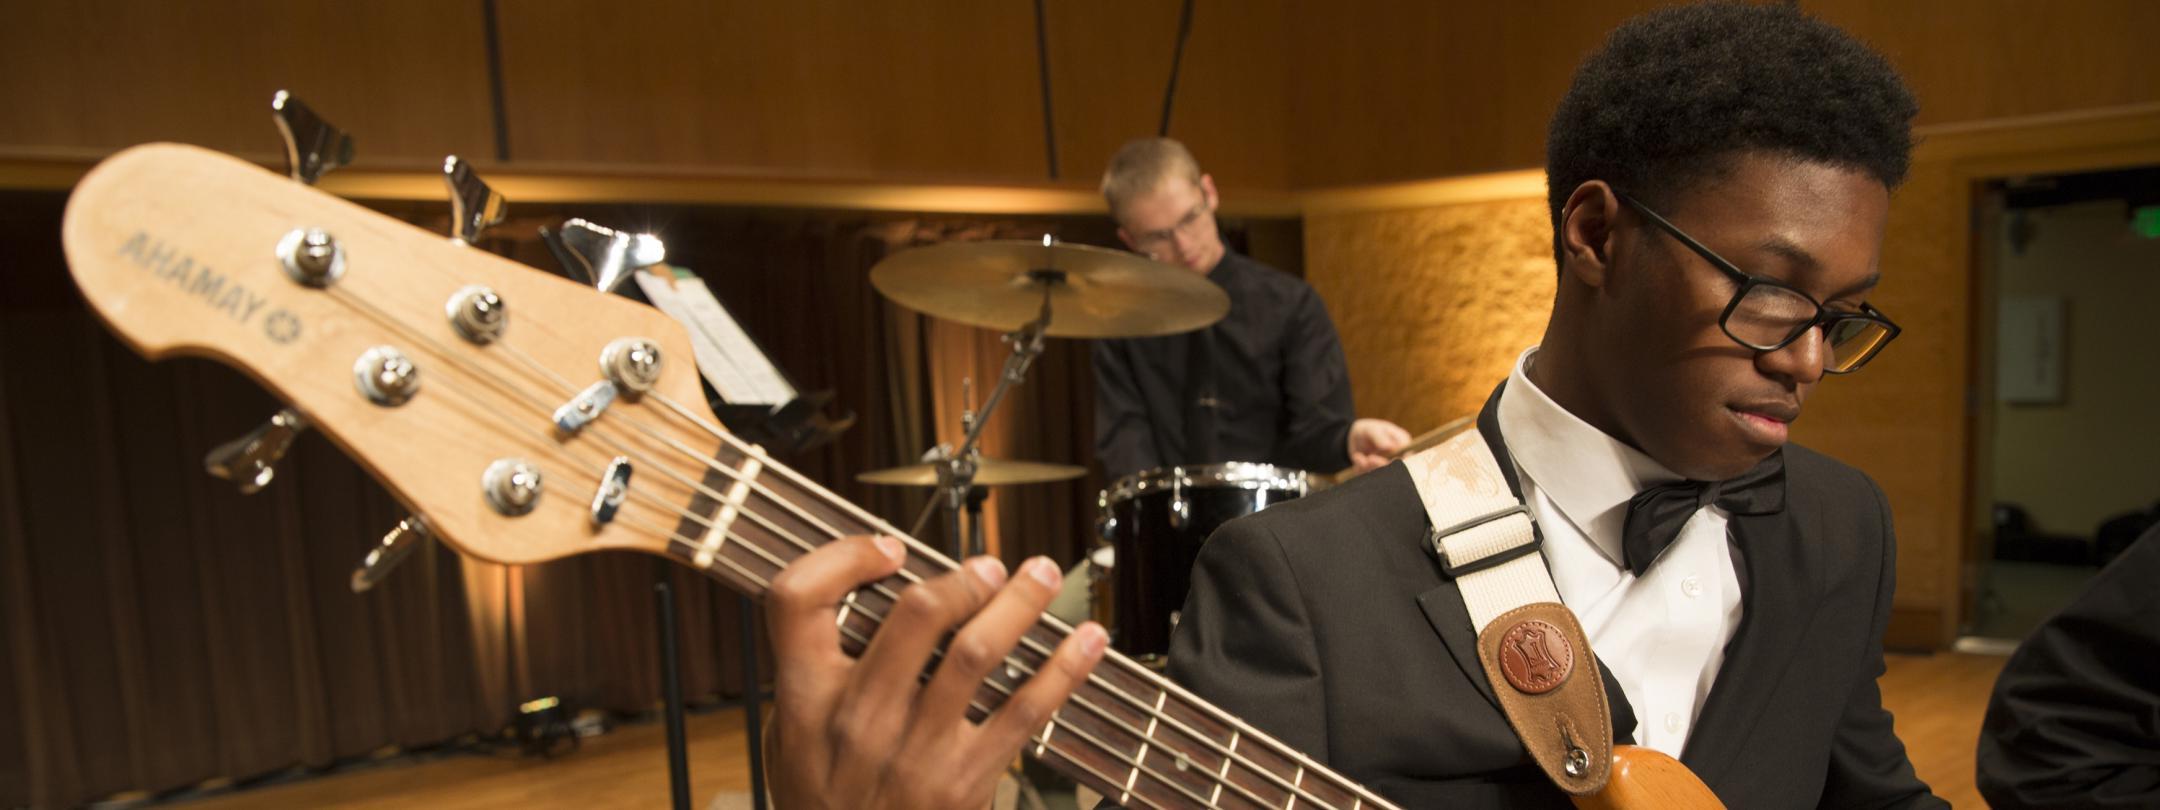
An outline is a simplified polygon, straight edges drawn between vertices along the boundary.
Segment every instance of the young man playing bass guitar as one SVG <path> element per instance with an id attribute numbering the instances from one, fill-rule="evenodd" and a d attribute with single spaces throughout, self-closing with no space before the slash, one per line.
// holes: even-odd
<path id="1" fill-rule="evenodd" d="M 1478 430 L 1536 524 L 1553 587 L 1579 619 L 1604 676 L 1614 737 L 1678 757 L 1730 807 L 1940 807 L 1914 774 L 1875 685 L 1893 589 L 1894 543 L 1883 495 L 1862 472 L 1787 442 L 1787 428 L 1824 374 L 1858 371 L 1898 330 L 1866 301 L 1887 270 L 1879 265 L 1890 192 L 1906 171 L 1915 102 L 1884 60 L 1842 32 L 1786 6 L 1709 4 L 1659 10 L 1627 23 L 1582 65 L 1550 124 L 1547 165 L 1559 284 L 1546 333 L 1490 398 Z M 1404 807 L 1563 807 L 1567 799 L 1536 767 L 1492 698 L 1497 684 L 1476 666 L 1474 631 L 1411 474 L 1399 464 L 1226 526 L 1205 547 L 1169 658 L 1173 680 Z M 772 772 L 782 807 L 983 806 L 996 776 L 1102 654 L 1100 628 L 1082 627 L 1021 691 L 978 726 L 965 717 L 966 697 L 1055 592 L 1056 567 L 1035 559 L 1010 578 L 989 560 L 924 584 L 855 661 L 840 654 L 832 626 L 845 594 L 898 565 L 877 540 L 854 537 L 809 555 L 775 583 L 770 617 L 779 664 Z M 926 685 L 916 678 L 947 631 L 953 648 Z"/>

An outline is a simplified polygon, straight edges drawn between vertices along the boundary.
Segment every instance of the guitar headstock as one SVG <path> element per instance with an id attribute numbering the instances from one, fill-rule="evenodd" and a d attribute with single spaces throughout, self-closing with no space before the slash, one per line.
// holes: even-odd
<path id="1" fill-rule="evenodd" d="M 666 507 L 692 501 L 697 478 L 722 441 L 705 408 L 687 333 L 659 311 L 424 231 L 226 155 L 186 145 L 154 144 L 127 149 L 98 165 L 78 185 L 67 205 L 62 237 L 72 274 L 95 311 L 130 347 L 153 359 L 176 354 L 208 356 L 240 369 L 302 414 L 424 518 L 435 534 L 472 556 L 508 563 L 536 562 L 603 548 L 664 551 L 679 517 Z M 617 457 L 633 458 L 635 505 L 602 521 L 595 497 L 620 470 Z M 667 458 L 669 469 L 649 470 L 635 460 Z M 533 471 L 539 475 L 538 497 L 523 501 Z"/>

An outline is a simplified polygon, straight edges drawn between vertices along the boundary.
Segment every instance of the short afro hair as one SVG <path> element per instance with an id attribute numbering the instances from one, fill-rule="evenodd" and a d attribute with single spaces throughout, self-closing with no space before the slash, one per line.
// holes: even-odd
<path id="1" fill-rule="evenodd" d="M 1864 171 L 1894 189 L 1907 171 L 1912 146 L 1911 121 L 1918 109 L 1913 97 L 1887 60 L 1847 33 L 1788 6 L 1714 2 L 1654 10 L 1622 25 L 1579 67 L 1549 126 L 1547 149 L 1548 198 L 1554 222 L 1556 260 L 1564 261 L 1560 243 L 1562 208 L 1573 191 L 1586 181 L 1600 180 L 1656 206 L 1697 182 L 1721 173 L 1739 152 L 1764 151 Z"/>

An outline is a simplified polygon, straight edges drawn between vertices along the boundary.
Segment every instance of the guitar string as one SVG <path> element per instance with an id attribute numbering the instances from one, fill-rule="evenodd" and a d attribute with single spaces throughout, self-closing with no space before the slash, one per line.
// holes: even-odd
<path id="1" fill-rule="evenodd" d="M 1262 775 L 1280 787 L 1314 800 L 1299 784 L 1259 765 L 1214 739 L 1211 735 L 1203 734 L 1121 687 L 1115 686 L 1091 672 L 1087 681 L 1155 721 L 1167 721 L 1171 726 L 1251 771 Z M 701 462 L 708 468 L 746 485 L 825 534 L 828 540 L 842 536 L 843 532 L 812 516 L 788 499 L 780 497 L 756 478 L 719 464 L 703 453 L 637 419 L 624 415 L 621 421 L 649 437 L 663 442 L 685 456 Z M 845 500 L 837 497 L 784 465 L 773 465 L 806 491 L 852 512 L 872 528 L 902 539 L 933 565 L 950 570 L 957 567 L 954 562 Z M 762 450 L 713 426 L 659 392 L 645 394 L 658 400 L 672 412 L 747 456 L 763 457 Z M 506 340 L 496 342 L 531 373 L 553 383 L 561 393 L 568 394 L 577 390 L 574 384 Z M 814 545 L 766 520 L 756 511 L 738 503 L 740 511 L 788 542 L 806 551 L 814 549 Z M 1145 684 L 1167 692 L 1167 685 L 1150 683 L 1159 678 L 1121 655 L 1112 655 L 1111 662 Z M 731 500 L 660 464 L 661 472 L 718 502 L 727 503 Z M 1270 740 L 1208 705 L 1201 703 L 1197 707 L 1205 714 L 1214 714 L 1220 722 L 1263 741 Z M 1099 715 L 1119 723 L 1126 731 L 1144 739 L 1152 738 L 1081 698 L 1075 698 Z M 623 454 L 634 453 L 597 427 L 597 422 L 587 428 L 595 437 Z M 1286 758 L 1323 774 L 1328 772 L 1301 754 L 1278 745 L 1289 754 Z M 1047 626 L 1052 635 L 1069 635 L 1073 628 L 1052 617 L 1045 617 L 1052 621 L 1037 623 Z M 1049 648 L 1023 635 L 1022 644 L 1047 657 Z M 1336 779 L 1337 787 L 1355 794 L 1364 792 L 1361 787 L 1346 779 Z M 712 522 L 676 507 L 678 514 L 712 529 Z M 898 595 L 880 583 L 873 583 L 873 588 L 896 601 Z M 904 568 L 899 573 L 903 579 L 918 583 L 922 581 L 919 576 Z M 527 401 L 544 410 L 547 404 L 518 391 Z"/>
<path id="2" fill-rule="evenodd" d="M 1159 722 L 1163 721 L 1249 771 L 1260 775 L 1282 788 L 1315 802 L 1320 801 L 1300 786 L 1218 742 L 1210 735 L 1203 734 L 1141 699 L 1091 673 L 1088 679 L 1092 684 L 1118 698 L 1136 710 Z M 807 522 L 821 527 L 831 539 L 841 533 L 806 513 L 785 498 L 781 498 L 755 479 L 702 457 L 693 450 L 626 415 L 622 420 L 674 446 L 678 451 L 704 462 L 708 466 L 754 488 L 773 502 L 787 508 Z M 447 361 L 455 365 L 462 364 L 462 358 L 446 349 L 438 342 L 362 299 L 349 297 L 352 302 L 371 311 L 375 318 L 394 328 L 399 329 L 432 348 Z M 1337 788 L 1353 794 L 1366 793 L 1359 785 L 1339 778 L 1331 779 L 1327 770 L 1302 755 L 1277 744 L 1278 754 L 1336 784 Z M 726 442 L 753 454 L 763 455 L 761 450 L 715 428 L 689 413 L 679 405 L 662 397 L 663 401 L 671 410 Z M 546 413 L 548 404 L 483 369 L 464 368 L 469 372 L 500 387 L 508 387 L 510 393 Z M 860 515 L 860 510 L 844 500 L 832 495 L 784 465 L 774 466 L 813 494 L 820 494 L 832 504 L 848 507 Z M 867 521 L 917 546 L 919 555 L 930 559 L 933 564 L 943 562 L 948 569 L 954 567 L 949 561 L 880 521 L 871 518 Z M 1269 741 L 1266 737 L 1204 703 L 1195 702 L 1190 704 L 1207 713 L 1213 714 L 1240 733 L 1250 733 L 1257 741 Z M 753 509 L 740 510 L 796 546 L 809 550 L 815 547 L 765 519 Z M 528 371 L 550 378 L 567 392 L 574 387 L 557 374 L 533 361 L 520 350 L 507 352 L 533 366 Z M 1153 738 L 1082 698 L 1081 702 L 1094 713 L 1121 726 L 1127 732 L 1146 741 Z M 672 477 L 696 488 L 716 501 L 726 503 L 730 500 L 675 473 L 663 465 L 654 465 Z M 1145 682 L 1158 679 L 1150 673 L 1141 672 L 1133 661 L 1114 655 L 1111 659 Z M 602 431 L 593 431 L 594 435 L 622 453 L 636 454 Z M 1031 638 L 1023 636 L 1023 645 L 1047 657 L 1049 650 Z M 1049 625 L 1052 634 L 1072 632 L 1061 623 L 1037 622 Z M 919 583 L 920 577 L 903 568 L 900 573 L 903 578 Z M 877 582 L 874 588 L 891 599 L 897 595 Z M 685 516 L 710 527 L 710 522 L 691 514 Z"/>
<path id="3" fill-rule="evenodd" d="M 1052 712 L 1051 724 L 1081 738 L 1106 754 L 1128 764 L 1135 764 L 1132 758 L 1113 748 L 1062 717 L 1061 710 Z M 754 586 L 769 589 L 770 581 L 722 554 L 715 557 Z M 1101 781 L 1105 786 L 1118 784 L 1112 776 L 1103 773 L 1087 762 L 1066 755 L 1061 750 L 1059 754 L 1092 777 Z M 842 622 L 836 625 L 837 630 L 867 649 L 871 639 Z M 666 533 L 670 541 L 695 546 L 688 538 L 647 524 L 645 529 L 656 534 Z M 971 693 L 967 706 L 981 712 L 986 720 L 995 712 L 994 708 L 981 703 Z M 1010 698 L 1013 692 L 987 677 L 983 682 Z M 1031 730 L 1028 740 L 1049 747 L 1050 740 Z M 1144 795 L 1132 794 L 1158 809 L 1164 806 Z M 917 680 L 929 680 L 930 671 L 919 674 Z M 640 520 L 626 516 L 625 522 L 643 524 Z M 1214 807 L 1212 803 L 1201 800 L 1205 806 Z M 1162 776 L 1155 774 L 1159 782 Z M 866 615 L 871 611 L 861 610 Z"/>
<path id="4" fill-rule="evenodd" d="M 1079 738 L 1090 747 L 1131 768 L 1134 775 L 1143 773 L 1205 807 L 1219 806 L 1171 780 L 1165 774 L 1146 763 L 1145 753 L 1128 754 L 1086 730 L 1058 710 L 1053 713 L 1048 725 Z M 1050 737 L 1031 730 L 1028 739 L 1041 747 L 1051 749 L 1111 790 L 1121 784 L 1117 779 L 1064 750 L 1067 744 L 1052 742 Z M 740 575 L 761 587 L 769 587 L 769 582 L 723 554 L 718 557 Z M 835 624 L 838 631 L 866 649 L 872 639 L 844 621 Z M 882 626 L 884 615 L 857 601 L 852 612 L 875 626 Z M 1009 700 L 1016 690 L 1000 682 L 993 676 L 978 681 Z M 919 681 L 930 680 L 934 668 L 945 658 L 945 649 L 935 649 L 925 672 L 916 676 Z M 981 712 L 985 721 L 1001 706 L 985 705 L 971 692 L 967 706 Z M 1262 805 L 1272 804 L 1225 779 L 1219 781 Z M 1125 794 L 1158 808 L 1164 805 L 1145 794 L 1129 790 Z M 668 533 L 669 540 L 688 546 L 696 545 L 679 534 Z M 776 569 L 784 569 L 784 563 L 762 553 Z M 1021 666 L 1031 677 L 1037 670 Z M 666 530 L 646 527 L 657 534 Z M 1009 655 L 1005 660 L 1009 666 L 1014 665 Z M 1219 780 L 1209 774 L 1209 781 Z"/>
<path id="5" fill-rule="evenodd" d="M 1221 709 L 1186 692 L 1113 649 L 1106 660 L 1137 680 L 1158 690 L 1178 694 L 1183 705 L 1232 729 L 1239 737 L 1273 748 L 1273 753 L 1307 770 L 1307 777 L 1314 777 L 1351 796 L 1358 806 L 1370 805 L 1378 810 L 1390 810 L 1395 805 L 1356 782 L 1344 777 Z M 1306 792 L 1236 751 L 1129 694 L 1123 687 L 1114 686 L 1091 672 L 1089 681 L 1154 719 L 1167 721 L 1171 726 L 1230 760 L 1300 794 Z M 776 471 L 806 492 L 823 499 L 828 505 L 852 516 L 880 532 L 912 540 L 890 524 L 785 465 L 775 465 L 767 471 Z M 756 449 L 665 396 L 653 397 L 680 418 L 729 443 L 752 450 Z M 1049 627 L 1053 635 L 1073 633 L 1072 626 L 1049 614 L 1043 614 L 1037 624 Z M 924 555 L 949 570 L 957 565 L 928 547 Z M 758 489 L 769 498 L 791 506 L 759 484 Z M 1308 795 L 1308 800 L 1327 806 Z M 827 533 L 840 534 L 828 528 Z"/>
<path id="6" fill-rule="evenodd" d="M 547 403 L 503 378 L 484 369 L 467 367 L 462 357 L 431 337 L 362 298 L 334 288 L 330 291 L 340 299 L 368 312 L 373 318 L 429 347 L 447 362 L 486 382 L 490 382 L 545 414 L 551 413 Z M 1155 720 L 1165 722 L 1234 762 L 1310 802 L 1321 803 L 1319 799 L 1291 781 L 1215 741 L 1211 735 L 1203 734 L 1091 672 L 1087 680 L 1097 687 L 1121 699 L 1134 709 Z M 818 527 L 831 539 L 842 535 L 838 530 L 809 515 L 750 476 L 719 464 L 643 423 L 624 415 L 622 421 L 674 447 L 677 451 L 703 462 L 707 467 L 748 485 L 771 501 L 786 508 L 808 523 Z M 716 428 L 693 416 L 673 400 L 658 396 L 669 409 L 726 443 L 749 455 L 763 456 L 762 450 Z M 511 350 L 507 353 L 529 366 L 529 371 L 547 378 L 563 389 L 565 395 L 575 390 L 573 384 L 502 340 L 494 342 Z M 951 561 L 882 521 L 873 519 L 867 521 L 917 548 L 918 554 L 934 565 L 941 563 L 948 569 L 956 567 Z M 766 520 L 753 509 L 741 508 L 740 513 L 749 516 L 786 541 L 807 551 L 815 549 L 814 545 Z M 784 465 L 773 465 L 808 491 L 821 495 L 832 504 L 854 506 L 832 495 Z M 652 462 L 596 428 L 602 423 L 597 421 L 582 430 L 624 454 L 638 458 L 641 464 Z M 652 463 L 657 469 L 720 503 L 729 503 L 733 501 L 660 464 Z M 1084 700 L 1078 700 L 1093 713 L 1120 726 L 1127 732 L 1143 740 L 1152 741 L 1152 736 L 1141 732 L 1114 715 Z M 1136 662 L 1113 654 L 1112 660 L 1122 665 L 1145 682 L 1159 677 L 1140 670 Z M 1329 775 L 1325 768 L 1294 752 L 1287 759 L 1298 761 L 1325 778 Z M 1024 634 L 1021 640 L 1023 645 L 1046 657 L 1052 651 Z M 1339 780 L 1336 787 L 1355 794 L 1367 792 L 1347 780 Z M 898 573 L 904 579 L 920 584 L 921 577 L 903 567 Z M 897 594 L 879 582 L 871 585 L 890 599 L 897 599 Z M 1234 728 L 1245 725 L 1215 710 L 1211 712 Z M 711 523 L 696 515 L 677 509 L 684 516 L 713 528 Z M 1071 631 L 1060 622 L 1049 627 L 1053 633 Z M 1205 711 L 1215 708 L 1202 703 L 1197 706 Z"/>
<path id="7" fill-rule="evenodd" d="M 1173 728 L 1198 741 L 1235 763 L 1274 782 L 1280 787 L 1305 798 L 1310 802 L 1320 802 L 1319 798 L 1306 791 L 1295 781 L 1284 777 L 1235 752 L 1224 744 L 1216 742 L 1211 736 L 1202 733 L 1125 690 L 1098 679 L 1091 672 L 1089 680 L 1106 692 L 1122 700 L 1130 707 L 1159 722 L 1166 722 Z M 1153 737 L 1087 700 L 1083 694 L 1076 694 L 1073 699 L 1093 713 L 1118 725 L 1124 731 L 1145 742 L 1154 743 Z M 626 423 L 637 426 L 641 430 L 672 445 L 685 454 L 691 454 L 695 451 L 633 419 L 624 419 Z M 813 545 L 768 523 L 767 527 L 790 543 L 806 551 L 814 549 Z M 1023 636 L 1019 642 L 1047 659 L 1052 650 L 1031 637 Z M 891 600 L 897 601 L 897 594 L 880 583 L 872 583 L 871 587 Z M 784 504 L 789 502 L 759 484 L 760 491 L 770 500 Z M 1353 794 L 1360 792 L 1354 784 L 1341 779 L 1337 787 Z M 1233 782 L 1224 782 L 1234 789 L 1244 792 L 1256 802 L 1268 804 Z M 661 396 L 660 400 L 681 415 L 685 415 L 681 406 Z M 903 568 L 899 573 L 905 578 L 919 583 L 922 579 Z M 823 528 L 829 539 L 840 536 L 842 532 L 829 526 Z M 897 534 L 897 530 L 879 520 L 874 527 Z M 1053 635 L 1071 633 L 1070 629 L 1051 626 L 1049 630 Z M 1324 768 L 1307 760 L 1302 763 L 1311 770 L 1324 772 Z M 816 488 L 811 482 L 801 481 L 813 493 L 822 492 L 822 488 Z M 688 515 L 692 520 L 707 525 L 710 529 L 711 524 L 693 515 Z M 797 509 L 796 513 L 808 521 L 815 520 Z M 733 441 L 748 450 L 756 449 L 738 440 Z M 740 478 L 736 480 L 755 483 L 753 478 Z M 777 469 L 793 472 L 784 465 L 777 465 Z M 1295 763 L 1300 759 L 1299 755 L 1287 757 Z M 1034 670 L 1021 663 L 1022 668 L 1033 674 Z M 745 509 L 743 513 L 755 515 L 755 511 Z M 955 567 L 948 561 L 944 561 L 948 569 Z M 828 492 L 825 498 L 838 500 Z M 1157 774 L 1159 781 L 1166 781 Z"/>
<path id="8" fill-rule="evenodd" d="M 1162 774 L 1130 755 L 1118 750 L 1058 714 L 1053 715 L 1051 722 L 1055 727 L 1081 739 L 1110 756 L 1148 774 L 1157 781 L 1177 787 Z M 569 446 L 557 443 L 545 433 L 519 422 L 511 422 L 526 434 L 539 440 L 542 453 L 566 458 L 577 463 L 585 462 Z M 619 516 L 625 525 L 637 527 L 648 533 L 688 547 L 697 547 L 697 543 L 677 533 L 652 525 L 628 512 Z M 744 579 L 760 588 L 770 588 L 770 581 L 722 553 L 715 557 Z M 788 563 L 738 533 L 726 532 L 727 536 L 739 540 L 737 544 L 751 550 L 777 570 L 784 569 Z M 1107 785 L 1115 785 L 1118 781 L 1081 760 L 1067 757 L 1070 761 Z M 483 408 L 488 404 L 460 386 L 441 384 L 437 386 Z M 708 528 L 717 528 L 699 516 L 654 497 L 654 508 L 671 509 L 686 517 L 706 524 Z M 870 607 L 857 603 L 857 612 L 876 624 L 882 624 L 886 616 Z M 1009 699 L 1014 692 L 992 677 L 981 682 Z M 869 638 L 842 624 L 840 629 L 867 647 Z M 1003 662 L 1033 674 L 1038 671 L 1008 655 Z M 971 695 L 968 706 L 982 711 L 986 718 L 993 713 L 993 708 L 982 705 Z M 1038 732 L 1031 732 L 1029 739 L 1045 746 L 1051 743 Z M 934 650 L 933 663 L 943 660 L 944 650 Z M 1114 723 L 1118 719 L 1098 710 L 1094 713 Z M 1180 790 L 1196 801 L 1206 801 L 1188 790 Z M 1142 794 L 1141 799 L 1157 807 L 1161 806 Z M 1137 730 L 1126 726 L 1127 731 L 1138 734 Z M 1255 801 L 1266 802 L 1253 795 Z M 918 678 L 928 678 L 926 672 Z M 776 533 L 785 532 L 774 527 Z"/>
<path id="9" fill-rule="evenodd" d="M 1144 753 L 1128 755 L 1060 716 L 1052 716 L 1055 726 L 1077 736 L 1094 747 L 1184 794 L 1192 800 L 1206 804 L 1207 800 L 1171 780 L 1162 772 L 1146 764 Z M 654 508 L 672 511 L 732 538 L 779 571 L 790 563 L 739 534 L 722 529 L 699 516 L 654 496 L 647 496 Z M 619 518 L 625 524 L 688 547 L 697 547 L 697 543 L 679 533 L 656 527 L 626 511 Z M 1076 694 L 1073 699 L 1084 708 L 1139 738 L 1147 738 L 1146 734 L 1093 705 L 1082 696 Z M 769 587 L 770 582 L 723 554 L 716 556 L 736 573 L 759 587 Z M 1040 664 L 1032 666 L 1009 653 L 1002 661 L 1008 666 L 1007 677 L 1017 678 L 1011 671 L 1017 669 L 1032 677 L 1040 672 Z M 880 626 L 886 619 L 890 609 L 882 612 L 868 604 L 857 602 L 854 606 L 867 620 Z M 446 389 L 484 408 L 486 403 L 460 386 L 442 385 Z M 553 445 L 546 453 L 569 457 L 573 462 L 583 462 L 567 445 Z M 1013 691 L 991 676 L 981 682 L 1010 699 Z M 546 444 L 553 444 L 545 433 L 522 423 L 516 423 L 522 431 Z M 1078 759 L 1066 757 L 1109 785 L 1118 783 Z M 1225 778 L 1219 781 L 1263 805 L 1269 803 Z M 946 651 L 938 649 L 933 652 L 930 670 L 943 660 Z M 867 647 L 868 640 L 842 624 L 842 628 Z M 1029 739 L 1048 747 L 1049 741 L 1031 732 Z M 985 717 L 992 713 L 990 708 L 979 705 L 971 696 L 970 705 L 982 709 Z M 897 596 L 888 590 L 885 595 L 890 599 Z M 1049 656 L 1045 655 L 1042 664 L 1048 664 Z"/>

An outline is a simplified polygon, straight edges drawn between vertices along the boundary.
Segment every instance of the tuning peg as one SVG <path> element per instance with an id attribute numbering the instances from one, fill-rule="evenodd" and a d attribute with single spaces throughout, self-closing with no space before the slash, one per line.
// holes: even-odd
<path id="1" fill-rule="evenodd" d="M 400 521 L 384 535 L 379 544 L 368 552 L 351 576 L 350 587 L 355 594 L 371 589 L 401 563 L 431 535 L 424 521 L 415 514 Z"/>
<path id="2" fill-rule="evenodd" d="M 507 199 L 478 177 L 469 164 L 455 155 L 446 157 L 443 169 L 452 209 L 451 237 L 460 243 L 472 244 L 486 228 L 504 221 L 507 211 Z"/>
<path id="3" fill-rule="evenodd" d="M 612 230 L 579 218 L 567 219 L 558 229 L 540 228 L 541 235 L 561 263 L 603 292 L 613 292 L 636 271 L 665 261 L 666 252 L 662 241 L 651 234 L 634 234 Z"/>
<path id="4" fill-rule="evenodd" d="M 305 419 L 293 409 L 280 410 L 261 426 L 238 438 L 213 448 L 204 458 L 205 469 L 211 476 L 235 482 L 242 494 L 254 494 L 269 484 L 275 475 L 275 466 L 288 450 L 294 440 L 307 426 Z"/>
<path id="5" fill-rule="evenodd" d="M 324 174 L 351 162 L 354 150 L 353 141 L 347 133 L 323 120 L 306 105 L 285 90 L 275 92 L 272 103 L 273 115 L 284 141 L 289 175 L 297 181 L 312 185 Z"/>

